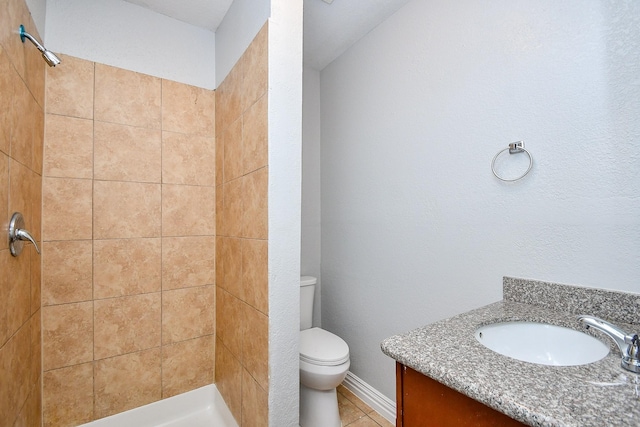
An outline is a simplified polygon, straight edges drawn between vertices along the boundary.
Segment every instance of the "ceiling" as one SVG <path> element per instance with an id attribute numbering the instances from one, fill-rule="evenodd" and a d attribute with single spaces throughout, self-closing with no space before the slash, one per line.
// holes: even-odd
<path id="1" fill-rule="evenodd" d="M 322 0 L 304 0 L 304 63 L 320 71 L 362 37 L 410 0 L 333 0 L 332 5 Z M 127 1 L 181 21 L 215 32 L 234 0 L 125 0 Z"/>
<path id="2" fill-rule="evenodd" d="M 124 0 L 130 3 L 138 5 L 159 13 L 190 24 L 199 27 L 215 32 L 217 28 L 223 19 L 233 0 L 190 0 L 186 1 L 182 0 Z"/>

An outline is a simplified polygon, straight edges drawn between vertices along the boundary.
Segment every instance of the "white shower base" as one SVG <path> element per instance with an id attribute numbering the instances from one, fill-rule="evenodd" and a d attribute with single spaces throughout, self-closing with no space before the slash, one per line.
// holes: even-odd
<path id="1" fill-rule="evenodd" d="M 215 386 L 213 384 L 195 390 L 137 408 L 85 424 L 78 427 L 239 427 Z"/>

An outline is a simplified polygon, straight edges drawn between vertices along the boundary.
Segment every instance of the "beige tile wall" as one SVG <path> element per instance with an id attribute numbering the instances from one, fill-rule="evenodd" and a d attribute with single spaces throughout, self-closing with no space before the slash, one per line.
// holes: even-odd
<path id="1" fill-rule="evenodd" d="M 42 155 L 44 118 L 44 81 L 46 65 L 35 47 L 21 42 L 16 30 L 22 23 L 33 36 L 39 37 L 24 0 L 6 0 L 0 2 L 0 247 L 0 426 L 39 426 L 41 417 L 41 381 L 40 260 L 32 245 L 26 245 L 20 257 L 12 257 L 9 251 L 7 231 L 10 218 L 15 210 L 23 213 L 27 229 L 40 241 L 41 209 Z"/>
<path id="2" fill-rule="evenodd" d="M 218 89 L 216 97 L 216 197 L 217 209 L 216 296 L 217 300 L 216 323 L 216 384 L 240 426 L 268 426 L 268 386 L 269 380 L 268 357 L 268 274 L 267 255 L 268 251 L 267 206 L 268 165 L 267 150 L 268 27 L 265 25 Z"/>
<path id="3" fill-rule="evenodd" d="M 43 426 L 73 426 L 191 390 L 214 382 L 216 201 L 215 150 L 215 92 L 67 56 L 62 56 L 62 65 L 47 72 L 43 191 L 43 248 L 42 323 L 44 371 L 43 376 Z"/>

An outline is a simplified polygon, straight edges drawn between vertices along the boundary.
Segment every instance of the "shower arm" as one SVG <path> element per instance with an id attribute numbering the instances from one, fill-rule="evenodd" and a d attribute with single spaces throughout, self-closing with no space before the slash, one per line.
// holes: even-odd
<path id="1" fill-rule="evenodd" d="M 29 39 L 37 48 L 40 52 L 44 53 L 46 50 L 42 44 L 37 41 L 34 37 L 27 32 L 26 33 L 24 25 L 20 25 L 19 29 L 20 33 L 20 37 L 23 43 L 25 40 L 25 38 Z"/>
<path id="2" fill-rule="evenodd" d="M 43 58 L 49 66 L 54 67 L 59 64 L 60 64 L 61 60 L 52 52 L 47 49 L 37 40 L 30 34 L 25 30 L 24 25 L 21 24 L 19 28 L 19 34 L 22 42 L 24 43 L 26 39 L 30 40 L 36 47 L 41 53 Z"/>

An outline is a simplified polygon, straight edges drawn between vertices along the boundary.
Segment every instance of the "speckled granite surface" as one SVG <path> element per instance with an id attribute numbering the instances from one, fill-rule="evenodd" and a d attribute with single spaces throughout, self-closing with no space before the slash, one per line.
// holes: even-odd
<path id="1" fill-rule="evenodd" d="M 532 426 L 595 427 L 640 426 L 640 377 L 621 368 L 619 352 L 612 340 L 601 339 L 612 348 L 609 355 L 597 362 L 588 365 L 564 367 L 546 366 L 523 362 L 498 354 L 481 345 L 474 337 L 475 328 L 487 324 L 512 320 L 538 321 L 582 330 L 576 318 L 574 307 L 567 307 L 567 311 L 558 311 L 548 308 L 548 303 L 538 293 L 538 305 L 505 300 L 386 339 L 381 346 L 384 353 L 396 360 L 515 419 Z M 520 293 L 534 292 L 524 280 Z M 547 300 L 563 295 L 545 291 Z M 616 322 L 630 332 L 634 329 L 633 325 Z M 542 286 L 538 281 L 531 286 Z M 640 296 L 636 295 L 630 301 L 634 301 Z"/>
<path id="2" fill-rule="evenodd" d="M 503 277 L 503 296 L 504 300 L 538 305 L 558 311 L 579 314 L 590 314 L 614 322 L 620 322 L 640 324 L 640 295 L 602 289 L 597 289 L 532 280 L 509 277 Z"/>

